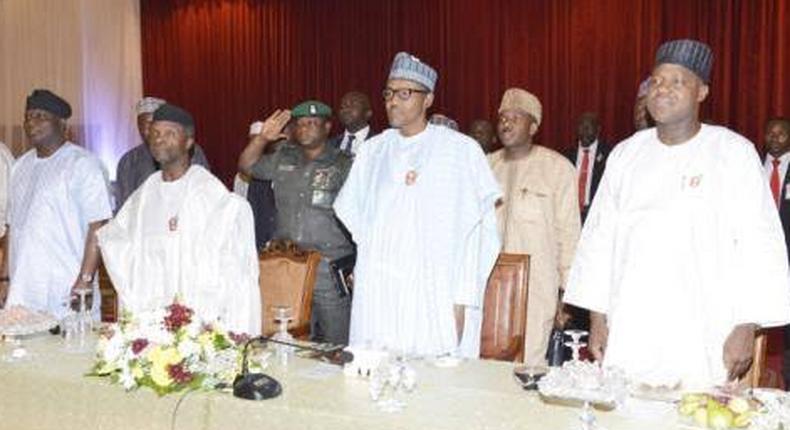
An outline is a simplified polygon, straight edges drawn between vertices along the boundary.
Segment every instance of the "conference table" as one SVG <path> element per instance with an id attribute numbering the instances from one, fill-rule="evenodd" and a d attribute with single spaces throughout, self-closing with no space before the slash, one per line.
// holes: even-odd
<path id="1" fill-rule="evenodd" d="M 25 345 L 30 353 L 26 359 L 14 362 L 0 362 L 0 429 L 245 429 L 256 428 L 279 429 L 503 429 L 547 429 L 568 430 L 581 428 L 578 408 L 545 404 L 534 391 L 525 391 L 513 380 L 513 363 L 477 360 L 467 360 L 454 367 L 438 367 L 428 359 L 409 363 L 417 371 L 417 386 L 413 392 L 399 396 L 407 405 L 398 412 L 385 412 L 370 399 L 368 382 L 362 378 L 345 376 L 337 366 L 297 357 L 292 358 L 285 366 L 273 361 L 265 372 L 281 382 L 283 389 L 282 395 L 274 399 L 255 401 L 239 399 L 226 392 L 197 392 L 159 396 L 147 388 L 129 392 L 103 378 L 85 376 L 92 363 L 92 353 L 67 352 L 60 337 L 46 334 L 25 341 Z M 610 430 L 663 430 L 680 428 L 673 404 L 640 401 L 627 403 L 621 410 L 595 412 L 600 428 Z M 0 353 L 6 353 L 11 345 L 2 344 Z"/>

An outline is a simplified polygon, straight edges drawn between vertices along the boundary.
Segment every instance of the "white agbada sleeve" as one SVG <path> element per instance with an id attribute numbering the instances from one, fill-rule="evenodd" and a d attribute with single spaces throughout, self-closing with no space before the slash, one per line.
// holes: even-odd
<path id="1" fill-rule="evenodd" d="M 253 336 L 260 335 L 261 331 L 261 300 L 259 282 L 259 267 L 258 256 L 254 241 L 239 238 L 254 238 L 254 224 L 252 211 L 248 203 L 234 195 L 232 198 L 235 216 L 233 220 L 229 220 L 231 231 L 227 234 L 223 245 L 217 256 L 221 261 L 219 269 L 222 273 L 220 277 L 220 290 L 225 292 L 224 300 L 229 303 L 224 318 L 228 327 L 232 327 L 236 330 L 242 330 Z"/>
<path id="2" fill-rule="evenodd" d="M 347 177 L 333 204 L 333 208 L 337 217 L 351 234 L 354 242 L 358 244 L 364 242 L 367 232 L 368 224 L 364 217 L 364 209 L 366 205 L 366 193 L 376 192 L 370 188 L 370 177 L 368 170 L 371 158 L 374 154 L 370 150 L 371 145 L 376 145 L 372 141 L 360 147 L 359 151 L 355 156 L 354 161 Z"/>
<path id="3" fill-rule="evenodd" d="M 600 184 L 584 225 L 568 277 L 563 302 L 603 314 L 608 313 L 613 273 L 612 267 L 623 262 L 614 261 L 615 232 L 618 216 L 614 191 L 618 173 L 618 148 L 615 148 L 610 155 Z"/>
<path id="4" fill-rule="evenodd" d="M 735 324 L 754 323 L 764 327 L 779 326 L 790 322 L 790 276 L 788 268 L 788 260 L 783 231 L 771 192 L 763 176 L 762 166 L 756 152 L 750 142 L 746 141 L 739 147 L 742 157 L 732 166 L 734 178 L 732 182 L 734 189 L 730 197 L 734 214 L 735 257 L 734 261 L 737 266 L 733 271 L 735 277 L 732 301 Z"/>
<path id="5" fill-rule="evenodd" d="M 140 229 L 136 227 L 144 184 L 142 185 L 126 201 L 115 217 L 97 231 L 97 238 L 104 265 L 116 291 L 121 308 L 128 307 L 132 309 L 137 309 L 135 297 L 146 297 L 151 291 L 136 291 L 133 281 L 134 277 L 133 269 L 138 249 Z M 137 290 L 141 288 L 153 288 L 152 284 L 142 283 Z"/>
<path id="6" fill-rule="evenodd" d="M 466 180 L 470 182 L 468 188 L 474 191 L 475 198 L 467 216 L 473 222 L 467 232 L 458 232 L 467 235 L 462 243 L 464 247 L 463 262 L 453 283 L 455 288 L 454 295 L 454 303 L 472 307 L 482 307 L 487 280 L 496 261 L 501 245 L 496 223 L 495 204 L 502 194 L 482 151 L 478 147 L 470 149 L 467 155 L 467 163 L 469 170 Z"/>
<path id="7" fill-rule="evenodd" d="M 502 194 L 485 157 L 479 147 L 473 145 L 467 153 L 467 164 L 470 170 L 466 177 L 475 193 L 474 212 L 468 215 L 475 221 L 463 242 L 464 248 L 462 265 L 454 282 L 454 303 L 465 306 L 464 330 L 459 349 L 462 356 L 474 358 L 479 357 L 483 306 L 487 282 L 501 248 L 501 243 L 496 223 L 495 204 Z"/>

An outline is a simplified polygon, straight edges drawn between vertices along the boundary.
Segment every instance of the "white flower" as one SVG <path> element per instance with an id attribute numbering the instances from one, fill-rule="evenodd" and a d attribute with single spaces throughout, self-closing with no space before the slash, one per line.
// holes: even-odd
<path id="1" fill-rule="evenodd" d="M 119 376 L 119 381 L 122 386 L 127 390 L 131 390 L 132 388 L 136 387 L 137 384 L 129 366 L 122 366 L 121 372 Z"/>
<path id="2" fill-rule="evenodd" d="M 124 352 L 125 346 L 123 337 L 119 335 L 113 335 L 103 346 L 102 357 L 105 362 L 111 363 L 115 362 L 120 359 Z"/>
<path id="3" fill-rule="evenodd" d="M 193 317 L 190 323 L 184 328 L 188 337 L 191 338 L 195 338 L 199 335 L 202 330 L 203 325 L 197 318 Z"/>
<path id="4" fill-rule="evenodd" d="M 182 340 L 178 346 L 178 351 L 182 357 L 191 357 L 200 353 L 201 349 L 200 345 L 191 338 L 187 338 Z"/>

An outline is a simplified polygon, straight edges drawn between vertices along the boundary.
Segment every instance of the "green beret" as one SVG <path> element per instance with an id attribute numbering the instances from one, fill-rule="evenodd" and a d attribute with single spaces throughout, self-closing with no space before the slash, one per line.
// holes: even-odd
<path id="1" fill-rule="evenodd" d="M 327 105 L 318 101 L 309 100 L 299 104 L 292 109 L 291 115 L 293 118 L 310 117 L 320 117 L 329 118 L 332 114 L 331 108 Z"/>

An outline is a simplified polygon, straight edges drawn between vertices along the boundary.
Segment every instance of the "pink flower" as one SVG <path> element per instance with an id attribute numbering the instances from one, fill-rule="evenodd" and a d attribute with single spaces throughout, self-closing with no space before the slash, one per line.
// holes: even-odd
<path id="1" fill-rule="evenodd" d="M 250 337 L 248 334 L 244 333 L 235 333 L 229 330 L 228 335 L 233 342 L 238 346 L 243 346 L 248 340 L 249 342 Z"/>
<path id="2" fill-rule="evenodd" d="M 191 322 L 191 318 L 194 313 L 192 309 L 177 303 L 174 303 L 166 308 L 168 313 L 164 320 L 165 327 L 171 332 L 176 332 L 182 327 L 189 324 Z"/>
<path id="3" fill-rule="evenodd" d="M 135 339 L 132 343 L 132 351 L 136 356 L 148 346 L 149 342 L 147 339 L 141 338 L 137 338 L 139 339 Z"/>
<path id="4" fill-rule="evenodd" d="M 183 360 L 181 363 L 173 365 L 169 365 L 167 369 L 170 377 L 178 384 L 185 384 L 190 382 L 194 378 L 194 374 L 188 371 L 184 366 Z"/>

